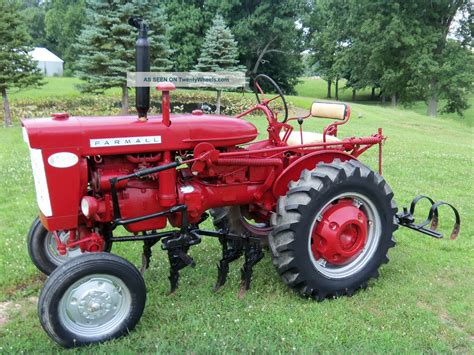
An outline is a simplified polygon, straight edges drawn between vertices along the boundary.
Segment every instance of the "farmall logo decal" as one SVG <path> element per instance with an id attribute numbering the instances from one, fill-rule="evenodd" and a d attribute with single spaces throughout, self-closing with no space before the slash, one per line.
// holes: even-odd
<path id="1" fill-rule="evenodd" d="M 123 146 L 134 145 L 159 144 L 161 144 L 161 136 L 142 136 L 140 137 L 124 137 L 114 138 L 94 139 L 90 139 L 90 147 L 94 148 L 103 147 Z"/>

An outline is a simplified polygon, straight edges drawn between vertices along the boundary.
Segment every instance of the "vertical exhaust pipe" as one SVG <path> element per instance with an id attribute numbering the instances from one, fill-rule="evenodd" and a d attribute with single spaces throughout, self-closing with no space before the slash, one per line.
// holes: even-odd
<path id="1" fill-rule="evenodd" d="M 132 26 L 138 29 L 139 33 L 136 42 L 136 72 L 150 72 L 150 45 L 147 34 L 148 30 L 148 27 L 145 21 L 139 17 L 131 17 L 128 22 Z M 136 108 L 140 120 L 147 120 L 147 113 L 150 107 L 150 87 L 136 87 Z"/>

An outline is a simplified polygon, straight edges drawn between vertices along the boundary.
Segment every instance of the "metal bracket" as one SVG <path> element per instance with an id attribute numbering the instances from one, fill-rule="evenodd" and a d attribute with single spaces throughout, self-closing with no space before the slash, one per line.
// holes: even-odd
<path id="1" fill-rule="evenodd" d="M 443 238 L 443 234 L 435 230 L 438 228 L 438 208 L 444 205 L 449 206 L 452 210 L 455 216 L 455 223 L 449 239 L 456 239 L 460 231 L 460 226 L 461 222 L 459 213 L 455 207 L 449 203 L 442 201 L 435 201 L 429 197 L 424 195 L 417 195 L 411 203 L 409 211 L 405 206 L 402 211 L 396 215 L 399 225 L 406 227 L 438 239 Z M 416 205 L 419 201 L 425 199 L 427 199 L 431 204 L 427 219 L 424 222 L 416 224 L 414 216 Z M 430 227 L 425 227 L 430 223 Z"/>

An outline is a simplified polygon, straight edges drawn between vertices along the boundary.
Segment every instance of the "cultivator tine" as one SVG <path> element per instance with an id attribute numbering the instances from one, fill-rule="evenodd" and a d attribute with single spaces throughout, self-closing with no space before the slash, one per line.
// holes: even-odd
<path id="1" fill-rule="evenodd" d="M 141 274 L 144 275 L 145 272 L 149 267 L 152 254 L 151 248 L 160 240 L 158 239 L 154 239 L 156 240 L 144 240 L 143 250 L 142 257 L 142 265 L 140 269 Z"/>
<path id="2" fill-rule="evenodd" d="M 169 278 L 170 282 L 170 294 L 173 294 L 176 290 L 178 286 L 180 276 L 179 271 L 187 266 L 195 267 L 195 263 L 193 259 L 182 250 L 180 249 L 176 249 L 174 250 L 168 250 L 168 254 L 170 265 L 170 274 Z"/>
<path id="3" fill-rule="evenodd" d="M 264 254 L 262 249 L 261 240 L 255 241 L 245 237 L 244 242 L 244 254 L 245 260 L 244 264 L 241 269 L 241 286 L 239 294 L 239 298 L 243 298 L 247 290 L 250 289 L 251 278 L 253 273 L 253 267 L 263 258 Z"/>
<path id="4" fill-rule="evenodd" d="M 455 216 L 455 223 L 449 239 L 454 239 L 458 236 L 460 229 L 460 217 L 459 213 L 455 207 L 449 203 L 442 201 L 434 202 L 434 200 L 427 196 L 421 195 L 417 195 L 413 200 L 410 206 L 409 212 L 406 207 L 402 210 L 404 211 L 397 214 L 398 222 L 401 225 L 438 239 L 443 238 L 443 234 L 436 231 L 439 221 L 438 208 L 444 205 L 449 206 L 452 210 Z M 423 223 L 416 224 L 414 216 L 416 205 L 421 199 L 426 199 L 430 201 L 431 205 L 427 218 Z M 430 227 L 425 227 L 430 224 Z"/>
<path id="5" fill-rule="evenodd" d="M 229 246 L 229 239 L 224 236 L 219 238 L 219 242 L 221 243 L 222 247 L 222 258 L 217 266 L 218 270 L 217 282 L 213 289 L 216 293 L 226 282 L 227 277 L 229 270 L 229 264 L 234 261 L 241 257 L 243 251 L 241 247 L 234 245 Z"/>
<path id="6" fill-rule="evenodd" d="M 195 262 L 187 253 L 190 247 L 191 246 L 200 243 L 201 239 L 195 235 L 191 234 L 182 234 L 177 237 L 169 237 L 164 239 L 163 242 L 162 249 L 167 251 L 170 265 L 170 274 L 169 278 L 170 284 L 170 294 L 174 293 L 178 287 L 180 274 L 179 271 L 187 266 L 195 267 Z"/>

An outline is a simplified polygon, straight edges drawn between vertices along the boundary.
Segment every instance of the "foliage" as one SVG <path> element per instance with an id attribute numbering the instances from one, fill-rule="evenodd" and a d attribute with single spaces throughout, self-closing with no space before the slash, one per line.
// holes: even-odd
<path id="1" fill-rule="evenodd" d="M 298 81 L 298 76 L 302 73 L 303 69 L 301 58 L 303 29 L 297 25 L 304 2 L 300 0 L 292 0 L 281 2 L 269 0 L 256 1 L 236 0 L 208 0 L 205 5 L 212 12 L 219 12 L 228 21 L 236 39 L 241 45 L 239 49 L 241 63 L 245 65 L 250 75 L 264 73 L 274 78 L 287 93 L 292 92 L 294 86 Z"/>
<path id="2" fill-rule="evenodd" d="M 238 45 L 230 29 L 227 27 L 225 22 L 221 15 L 217 14 L 214 19 L 212 25 L 206 33 L 204 42 L 202 46 L 201 53 L 196 66 L 195 69 L 199 71 L 234 71 L 243 70 L 244 67 L 238 65 Z"/>
<path id="3" fill-rule="evenodd" d="M 1 40 L 0 47 L 0 91 L 2 95 L 5 115 L 5 125 L 11 125 L 11 120 L 7 95 L 7 89 L 13 86 L 18 87 L 24 87 L 42 84 L 41 83 L 42 76 L 36 64 L 28 53 L 32 49 L 28 45 L 29 37 L 18 3 L 15 1 L 2 0 L 0 3 L 0 36 Z"/>
<path id="4" fill-rule="evenodd" d="M 459 46 L 448 46 L 448 34 L 455 17 L 458 12 L 470 11 L 472 6 L 470 0 L 445 0 L 431 1 L 425 0 L 422 5 L 426 12 L 425 16 L 421 17 L 419 22 L 424 35 L 424 41 L 418 41 L 416 48 L 417 58 L 422 64 L 417 67 L 418 70 L 415 77 L 417 79 L 416 88 L 421 91 L 425 100 L 429 103 L 428 114 L 436 117 L 439 98 L 446 98 L 449 103 L 445 110 L 461 112 L 466 108 L 467 96 L 473 84 L 464 84 L 472 80 L 472 50 L 463 43 L 469 43 L 473 35 L 469 33 L 467 38 Z M 453 66 L 460 70 L 455 77 L 461 79 L 461 84 L 457 87 L 450 82 L 455 78 L 451 78 Z M 469 21 L 470 18 L 460 17 L 461 28 L 465 26 L 464 21 Z M 464 58 L 464 66 L 459 64 L 459 58 Z"/>
<path id="5" fill-rule="evenodd" d="M 25 0 L 21 2 L 23 8 L 21 12 L 28 30 L 29 35 L 31 39 L 31 45 L 35 47 L 43 47 L 50 48 L 50 44 L 47 38 L 45 27 L 45 21 L 46 9 L 47 3 L 43 1 L 39 0 Z"/>
<path id="6" fill-rule="evenodd" d="M 439 98 L 444 98 L 448 101 L 441 111 L 450 113 L 457 112 L 461 117 L 465 111 L 469 106 L 468 102 L 469 94 L 473 91 L 474 75 L 474 56 L 458 42 L 451 40 L 447 43 L 443 53 L 444 58 L 450 58 L 444 62 L 440 70 L 439 81 L 441 94 Z"/>
<path id="7" fill-rule="evenodd" d="M 0 90 L 4 90 L 12 86 L 19 87 L 25 87 L 38 84 L 42 78 L 41 74 L 32 60 L 28 53 L 32 49 L 27 44 L 29 40 L 28 34 L 18 6 L 17 2 L 4 0 L 0 2 L 0 36 L 1 40 L 0 47 Z"/>
<path id="8" fill-rule="evenodd" d="M 73 69 L 77 58 L 79 54 L 78 48 L 73 45 L 76 42 L 82 27 L 85 22 L 85 0 L 51 0 L 48 4 L 44 21 L 48 43 L 48 48 L 64 60 L 66 69 Z"/>
<path id="9" fill-rule="evenodd" d="M 314 3 L 313 11 L 308 15 L 304 17 L 305 24 L 308 28 L 308 33 L 307 35 L 310 48 L 310 62 L 320 76 L 330 84 L 333 80 L 338 80 L 346 74 L 348 66 L 342 64 L 341 57 L 347 45 L 343 37 L 346 30 L 346 24 L 340 20 L 341 14 L 347 13 L 347 2 L 338 0 L 336 1 L 322 0 Z M 328 97 L 330 97 L 330 91 L 328 91 Z M 345 75 L 347 80 L 348 75 Z"/>
<path id="10" fill-rule="evenodd" d="M 205 30 L 208 26 L 207 21 L 206 12 L 202 10 L 203 1 L 187 0 L 169 0 L 164 2 L 167 19 L 167 34 L 173 53 L 172 57 L 173 61 L 173 65 L 172 69 L 176 71 L 190 71 L 197 62 L 204 36 Z"/>
<path id="11" fill-rule="evenodd" d="M 430 102 L 431 114 L 435 114 L 438 100 L 447 99 L 449 103 L 448 110 L 462 112 L 471 88 L 467 83 L 472 80 L 469 62 L 473 54 L 466 48 L 466 43 L 471 43 L 470 32 L 466 30 L 469 19 L 472 15 L 469 9 L 472 5 L 467 0 L 446 0 L 409 2 L 405 1 L 385 1 L 359 0 L 339 1 L 315 0 L 312 4 L 312 10 L 308 24 L 312 36 L 311 47 L 315 62 L 319 65 L 324 78 L 330 80 L 336 75 L 342 75 L 346 80 L 346 85 L 355 89 L 369 87 L 380 87 L 384 96 L 391 96 L 394 103 L 400 100 L 407 102 L 423 99 Z M 454 17 L 456 13 L 465 13 L 460 19 L 458 34 L 462 44 L 457 49 L 458 56 L 448 55 L 445 50 L 448 41 L 447 36 Z M 458 69 L 457 77 L 462 84 L 457 87 L 451 77 L 453 67 Z M 464 62 L 464 67 L 458 63 L 461 58 Z"/>
<path id="12" fill-rule="evenodd" d="M 60 98 L 54 97 L 23 98 L 16 100 L 12 106 L 12 115 L 15 121 L 22 118 L 39 117 L 47 117 L 56 112 L 68 112 L 72 115 L 78 116 L 111 115 L 115 115 L 119 114 L 121 110 L 119 95 L 99 95 L 83 94 L 78 96 L 64 96 Z M 181 90 L 171 93 L 171 101 L 173 112 L 177 112 L 182 110 L 174 110 L 175 107 L 182 105 L 190 105 L 197 109 L 201 103 L 215 104 L 215 94 L 211 91 Z M 235 115 L 256 104 L 255 96 L 224 92 L 221 99 L 222 110 L 221 113 L 228 115 Z M 161 111 L 160 106 L 161 102 L 159 97 L 154 97 L 151 103 L 150 115 L 156 114 Z M 132 98 L 132 108 L 134 105 Z"/>
<path id="13" fill-rule="evenodd" d="M 122 107 L 124 112 L 128 111 L 128 90 L 126 86 L 126 71 L 134 71 L 135 57 L 135 42 L 137 35 L 136 31 L 128 24 L 128 19 L 132 16 L 141 16 L 146 20 L 150 30 L 148 34 L 151 44 L 150 54 L 152 71 L 163 70 L 170 68 L 170 62 L 169 58 L 170 52 L 164 33 L 165 23 L 162 10 L 158 6 L 157 2 L 146 2 L 135 0 L 130 2 L 118 0 L 107 3 L 100 0 L 88 0 L 86 3 L 87 21 L 79 37 L 78 49 L 81 54 L 78 64 L 80 77 L 88 82 L 82 87 L 85 92 L 99 92 L 112 87 L 123 87 Z"/>

